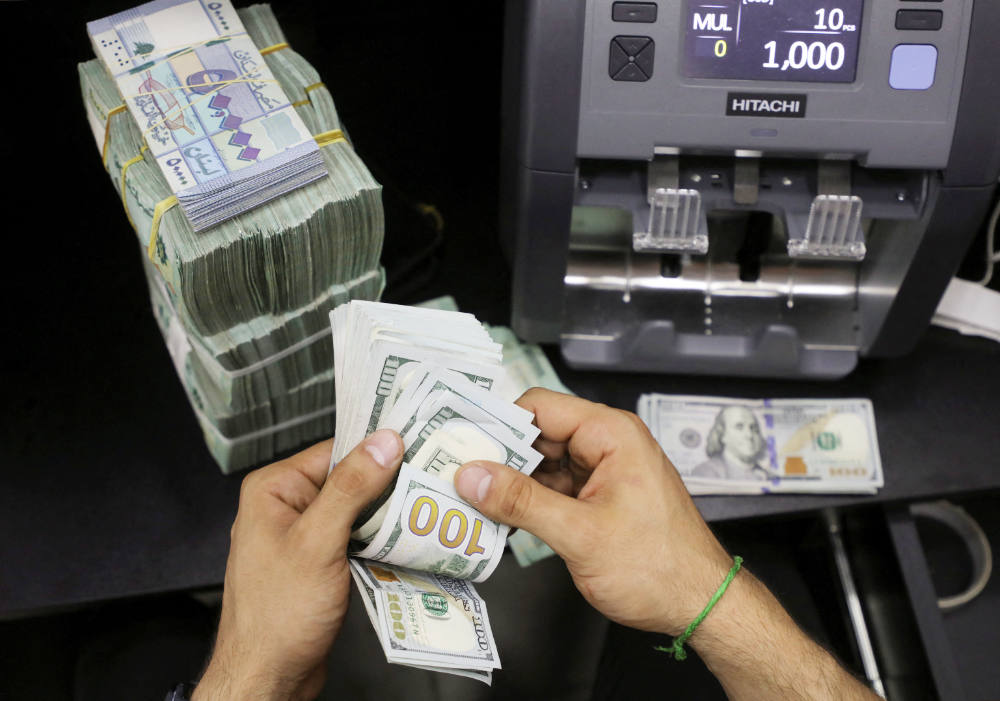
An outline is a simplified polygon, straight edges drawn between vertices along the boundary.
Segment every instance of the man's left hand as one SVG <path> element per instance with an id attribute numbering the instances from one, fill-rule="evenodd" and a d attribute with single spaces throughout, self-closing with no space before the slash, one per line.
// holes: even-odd
<path id="1" fill-rule="evenodd" d="M 325 681 L 325 658 L 341 626 L 347 610 L 351 579 L 346 554 L 351 528 L 361 509 L 377 497 L 394 478 L 404 453 L 401 440 L 394 431 L 380 430 L 371 435 L 335 466 L 327 477 L 333 441 L 322 442 L 296 455 L 250 473 L 243 481 L 237 517 L 231 531 L 231 546 L 226 569 L 221 617 L 215 646 L 210 663 L 191 701 L 211 701 L 227 699 L 312 699 L 318 695 Z"/>

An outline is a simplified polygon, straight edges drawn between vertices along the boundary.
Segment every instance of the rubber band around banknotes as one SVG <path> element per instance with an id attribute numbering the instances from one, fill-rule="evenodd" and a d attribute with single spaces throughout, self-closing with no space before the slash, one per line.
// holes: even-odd
<path id="1" fill-rule="evenodd" d="M 130 213 L 127 202 L 126 177 L 127 172 L 130 166 L 144 159 L 145 152 L 148 150 L 148 145 L 144 144 L 141 148 L 139 154 L 125 162 L 122 166 L 120 184 L 120 190 L 123 207 L 130 225 L 135 229 L 135 225 Z"/>
<path id="2" fill-rule="evenodd" d="M 147 248 L 147 254 L 150 260 L 154 261 L 154 255 L 158 238 L 158 231 L 161 220 L 166 211 L 177 205 L 179 201 L 176 195 L 171 195 L 155 205 L 152 219 L 150 239 Z"/>
<path id="3" fill-rule="evenodd" d="M 154 255 L 158 238 L 158 229 L 163 215 L 179 202 L 175 194 L 158 202 L 154 208 L 150 238 L 147 248 L 147 254 L 150 260 L 154 260 Z M 335 129 L 313 136 L 319 148 L 341 141 L 348 142 L 341 129 Z M 125 171 L 123 167 L 122 180 L 123 203 L 128 217 L 131 222 L 124 196 L 124 181 Z M 141 155 L 129 160 L 125 167 L 135 162 L 143 156 Z"/>
<path id="4" fill-rule="evenodd" d="M 673 655 L 675 660 L 680 661 L 686 660 L 687 654 L 683 646 L 693 633 L 697 627 L 705 618 L 723 595 L 741 567 L 744 558 L 735 555 L 733 565 L 722 583 L 703 610 L 687 627 L 683 633 L 675 638 L 669 647 L 655 646 L 654 650 L 667 653 Z"/>
<path id="5" fill-rule="evenodd" d="M 123 101 L 123 103 L 110 110 L 109 111 L 106 117 L 105 130 L 102 148 L 102 165 L 107 166 L 107 152 L 109 143 L 110 127 L 110 121 L 112 116 L 127 110 L 127 105 Z"/>
<path id="6" fill-rule="evenodd" d="M 326 87 L 324 82 L 320 81 L 320 82 L 315 83 L 305 87 L 305 92 L 308 93 L 313 90 Z"/>
<path id="7" fill-rule="evenodd" d="M 259 52 L 262 56 L 284 49 L 291 47 L 288 42 L 280 42 L 259 50 Z"/>
<path id="8" fill-rule="evenodd" d="M 333 129 L 313 136 L 317 144 L 321 148 L 340 141 L 347 142 L 345 135 L 341 129 Z"/>
<path id="9" fill-rule="evenodd" d="M 280 42 L 264 48 L 260 49 L 259 53 L 264 56 L 277 51 L 290 48 L 290 44 L 287 42 Z M 291 103 L 293 107 L 298 107 L 310 104 L 311 100 L 308 98 Z M 321 85 L 323 84 L 321 83 L 309 87 L 313 87 Z"/>

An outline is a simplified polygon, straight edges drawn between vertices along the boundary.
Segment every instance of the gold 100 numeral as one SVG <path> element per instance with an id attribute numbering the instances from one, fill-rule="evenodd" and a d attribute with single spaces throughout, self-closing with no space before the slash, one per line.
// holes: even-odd
<path id="1" fill-rule="evenodd" d="M 440 510 L 436 501 L 428 496 L 420 496 L 414 501 L 408 520 L 409 531 L 418 536 L 426 536 L 437 528 L 439 542 L 447 549 L 459 549 L 465 542 L 469 527 L 468 517 L 460 510 L 452 508 L 445 511 L 442 518 L 438 519 Z M 468 556 L 485 553 L 485 549 L 478 544 L 484 523 L 479 519 L 474 517 L 471 534 L 463 554 Z M 457 520 L 458 526 L 453 537 L 448 538 L 448 533 Z M 421 526 L 422 517 L 426 511 L 426 518 Z"/>

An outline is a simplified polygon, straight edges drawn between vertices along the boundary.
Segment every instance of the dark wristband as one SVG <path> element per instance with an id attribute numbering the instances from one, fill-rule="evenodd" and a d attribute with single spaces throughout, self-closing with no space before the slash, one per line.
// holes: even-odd
<path id="1" fill-rule="evenodd" d="M 190 683 L 178 683 L 175 688 L 168 692 L 165 698 L 165 701 L 190 701 L 190 698 L 195 689 L 195 685 Z"/>

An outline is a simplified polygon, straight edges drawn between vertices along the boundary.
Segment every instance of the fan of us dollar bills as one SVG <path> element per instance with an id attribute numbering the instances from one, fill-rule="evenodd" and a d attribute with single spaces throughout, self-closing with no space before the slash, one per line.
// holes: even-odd
<path id="1" fill-rule="evenodd" d="M 458 496 L 452 483 L 456 471 L 463 463 L 477 459 L 497 461 L 530 475 L 543 458 L 531 445 L 540 430 L 532 424 L 534 416 L 494 392 L 503 383 L 502 347 L 471 314 L 351 300 L 331 312 L 338 407 L 331 469 L 354 445 L 379 428 L 391 428 L 401 435 L 404 447 L 403 464 L 395 483 L 361 513 L 355 525 L 353 574 L 389 661 L 490 680 L 490 671 L 500 666 L 484 603 L 470 582 L 485 581 L 500 563 L 509 528 L 488 519 Z"/>

